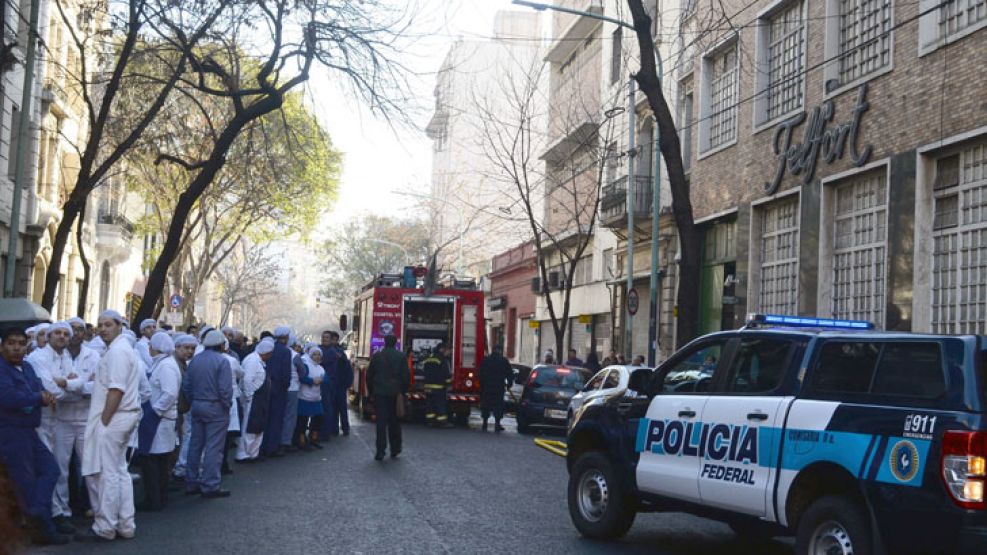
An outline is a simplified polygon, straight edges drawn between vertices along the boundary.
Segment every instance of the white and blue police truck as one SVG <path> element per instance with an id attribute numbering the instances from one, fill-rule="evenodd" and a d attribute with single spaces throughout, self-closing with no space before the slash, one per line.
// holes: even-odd
<path id="1" fill-rule="evenodd" d="M 586 404 L 572 417 L 568 435 L 568 506 L 573 523 L 583 536 L 600 539 L 617 538 L 628 532 L 638 512 L 685 511 L 727 522 L 737 534 L 754 538 L 794 534 L 797 554 L 987 553 L 987 508 L 983 494 L 987 474 L 987 337 L 936 335 L 876 331 L 866 322 L 764 315 L 754 315 L 743 329 L 706 335 L 688 344 L 655 370 L 646 396 L 609 395 Z"/>

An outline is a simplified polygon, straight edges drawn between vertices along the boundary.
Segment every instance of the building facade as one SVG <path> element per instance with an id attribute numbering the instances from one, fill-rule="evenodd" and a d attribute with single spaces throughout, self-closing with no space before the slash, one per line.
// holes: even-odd
<path id="1" fill-rule="evenodd" d="M 983 58 L 987 48 L 987 4 L 981 0 L 900 3 L 884 0 L 808 2 L 804 0 L 711 3 L 700 0 L 683 19 L 684 34 L 705 36 L 685 52 L 677 71 L 680 134 L 686 151 L 695 217 L 703 234 L 700 333 L 739 327 L 749 311 L 868 320 L 883 329 L 938 333 L 984 333 L 987 328 L 987 245 L 983 230 L 987 228 L 987 76 Z M 702 32 L 703 14 L 722 5 L 751 21 L 732 30 Z"/>
<path id="2" fill-rule="evenodd" d="M 531 366 L 538 358 L 538 329 L 532 325 L 536 303 L 536 289 L 532 286 L 538 275 L 537 254 L 532 240 L 497 255 L 493 257 L 491 271 L 486 278 L 490 288 L 489 293 L 486 297 L 486 312 L 489 323 L 489 336 L 491 345 L 501 345 L 505 357 L 512 361 Z"/>
<path id="3" fill-rule="evenodd" d="M 81 2 L 61 2 L 60 9 L 51 2 L 42 0 L 39 7 L 38 35 L 43 37 L 37 48 L 28 138 L 26 179 L 22 194 L 14 294 L 40 302 L 56 229 L 62 218 L 61 207 L 78 179 L 80 156 L 88 137 L 88 113 L 81 94 L 82 68 L 91 73 L 98 70 L 98 52 L 88 51 L 85 65 L 72 37 L 90 37 L 99 32 L 102 24 L 98 8 Z M 60 279 L 51 313 L 55 320 L 79 314 L 92 320 L 101 309 L 112 308 L 125 313 L 143 292 L 143 279 L 141 237 L 135 237 L 134 224 L 143 213 L 143 204 L 135 195 L 127 193 L 122 183 L 111 179 L 90 196 L 84 215 L 76 224 L 59 268 Z M 21 102 L 24 83 L 24 64 L 20 63 L 3 75 L 0 140 L 0 171 L 0 247 L 5 258 L 10 227 Z M 8 40 L 16 36 L 20 45 L 27 44 L 28 15 L 5 1 L 4 21 L 18 22 L 15 36 L 12 26 L 5 28 Z M 89 282 L 86 286 L 83 253 L 89 266 Z M 14 54 L 23 62 L 26 52 L 22 46 Z M 86 303 L 79 303 L 85 290 Z M 26 11 L 30 3 L 20 3 Z"/>
<path id="4" fill-rule="evenodd" d="M 541 18 L 536 11 L 498 11 L 495 17 L 493 37 L 489 40 L 459 40 L 450 48 L 438 73 L 434 91 L 435 109 L 426 131 L 433 144 L 431 192 L 425 200 L 436 230 L 436 244 L 446 244 L 439 258 L 444 270 L 456 270 L 477 277 L 489 271 L 489 262 L 493 256 L 531 237 L 531 231 L 527 223 L 518 219 L 521 209 L 515 184 L 503 177 L 487 144 L 492 133 L 487 124 L 499 115 L 512 112 L 514 105 L 509 93 L 513 89 L 540 88 Z"/>

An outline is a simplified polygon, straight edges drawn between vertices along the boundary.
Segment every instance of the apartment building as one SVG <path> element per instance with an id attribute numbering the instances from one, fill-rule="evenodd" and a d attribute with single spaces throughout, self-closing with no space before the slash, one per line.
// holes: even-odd
<path id="1" fill-rule="evenodd" d="M 982 0 L 895 2 L 891 0 L 805 0 L 718 0 L 686 3 L 681 32 L 686 45 L 676 71 L 680 121 L 696 219 L 703 233 L 701 333 L 740 326 L 749 311 L 869 320 L 886 329 L 942 333 L 984 333 L 987 329 L 987 209 L 987 70 L 984 65 L 987 40 L 987 4 Z"/>

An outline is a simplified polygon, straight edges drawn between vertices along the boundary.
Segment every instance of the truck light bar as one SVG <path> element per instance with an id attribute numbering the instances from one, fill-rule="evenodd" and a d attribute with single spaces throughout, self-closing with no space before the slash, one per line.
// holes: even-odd
<path id="1" fill-rule="evenodd" d="M 875 328 L 874 324 L 866 321 L 818 318 L 780 315 L 760 314 L 749 314 L 747 322 L 747 327 L 772 326 L 801 327 L 813 328 L 871 330 Z"/>

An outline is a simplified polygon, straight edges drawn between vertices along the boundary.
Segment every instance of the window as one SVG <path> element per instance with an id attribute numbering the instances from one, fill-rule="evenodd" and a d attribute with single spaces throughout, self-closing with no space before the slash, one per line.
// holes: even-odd
<path id="1" fill-rule="evenodd" d="M 822 346 L 817 362 L 810 376 L 809 383 L 814 391 L 826 393 L 839 393 L 864 394 L 869 390 L 880 350 L 879 345 L 874 343 L 829 341 Z"/>
<path id="2" fill-rule="evenodd" d="M 676 362 L 665 375 L 662 384 L 662 391 L 666 393 L 680 393 L 703 392 L 709 390 L 715 372 L 718 367 L 725 341 L 706 343 L 695 347 Z"/>
<path id="3" fill-rule="evenodd" d="M 760 239 L 759 258 L 760 271 L 757 304 L 759 312 L 781 314 L 797 314 L 797 309 L 799 236 L 798 231 L 798 223 L 799 199 L 797 195 L 791 198 L 769 204 L 760 209 L 759 235 Z"/>
<path id="4" fill-rule="evenodd" d="M 838 86 L 845 85 L 873 73 L 890 65 L 892 40 L 891 33 L 892 20 L 891 7 L 891 0 L 834 0 L 838 3 L 837 32 L 838 60 L 836 77 Z"/>
<path id="5" fill-rule="evenodd" d="M 619 81 L 621 77 L 622 55 L 622 27 L 618 27 L 613 33 L 611 62 L 610 71 L 610 82 L 613 84 Z"/>
<path id="6" fill-rule="evenodd" d="M 767 393 L 777 388 L 781 383 L 787 369 L 792 344 L 789 340 L 758 338 L 742 340 L 732 361 L 729 376 L 728 391 L 739 393 Z"/>
<path id="7" fill-rule="evenodd" d="M 614 370 L 609 373 L 603 385 L 603 389 L 612 389 L 618 387 L 620 384 L 620 371 Z"/>
<path id="8" fill-rule="evenodd" d="M 770 121 L 803 107 L 803 73 L 805 54 L 805 39 L 806 27 L 804 13 L 804 2 L 798 1 L 785 6 L 761 21 L 759 43 L 759 54 L 761 58 L 758 91 L 765 93 L 756 101 L 759 105 L 757 109 L 759 123 Z"/>
<path id="9" fill-rule="evenodd" d="M 955 155 L 944 157 L 937 161 L 934 185 L 934 222 L 932 258 L 932 332 L 937 333 L 965 334 L 970 333 L 984 333 L 987 329 L 987 287 L 983 286 L 987 278 L 987 142 L 967 147 Z"/>
<path id="10" fill-rule="evenodd" d="M 945 392 L 945 381 L 939 343 L 888 343 L 884 347 L 871 390 L 874 395 L 888 395 L 927 398 L 937 398 Z"/>
<path id="11" fill-rule="evenodd" d="M 705 131 L 704 150 L 710 150 L 728 144 L 736 139 L 737 120 L 738 80 L 738 47 L 735 40 L 733 43 L 714 54 L 704 59 L 703 69 L 707 101 L 704 111 L 703 127 Z"/>
<path id="12" fill-rule="evenodd" d="M 921 0 L 920 5 L 920 11 L 926 14 L 920 19 L 919 26 L 920 47 L 922 52 L 928 52 L 953 40 L 957 40 L 987 25 L 987 0 L 956 0 L 941 4 L 934 0 Z"/>
<path id="13" fill-rule="evenodd" d="M 881 171 L 860 176 L 836 187 L 834 193 L 835 197 L 833 249 L 832 263 L 833 271 L 832 315 L 837 318 L 868 320 L 880 328 L 884 324 L 886 269 L 886 186 L 885 173 Z"/>
<path id="14" fill-rule="evenodd" d="M 601 370 L 583 387 L 582 392 L 589 392 L 598 390 L 602 384 L 604 380 L 610 371 L 608 370 Z"/>
<path id="15" fill-rule="evenodd" d="M 822 346 L 818 359 L 809 379 L 811 389 L 820 393 L 851 394 L 866 394 L 890 396 L 903 396 L 922 399 L 932 399 L 940 397 L 945 391 L 946 385 L 940 345 L 932 342 L 888 342 L 884 343 L 829 341 Z"/>

